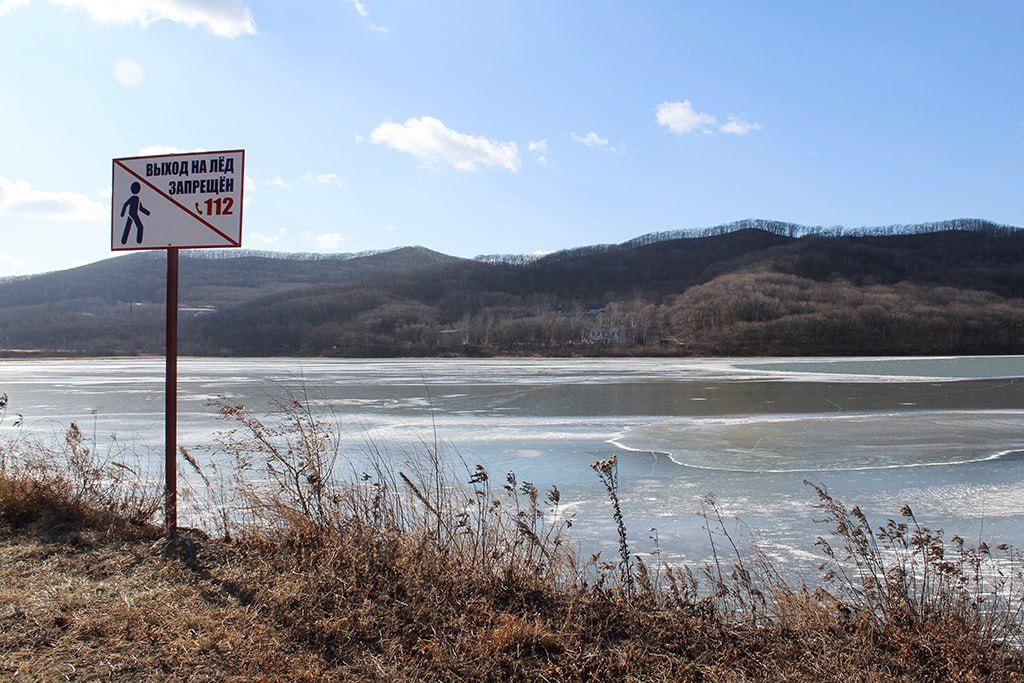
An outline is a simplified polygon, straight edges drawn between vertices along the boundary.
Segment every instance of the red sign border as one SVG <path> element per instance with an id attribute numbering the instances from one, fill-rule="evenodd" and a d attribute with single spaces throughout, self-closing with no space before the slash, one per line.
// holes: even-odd
<path id="1" fill-rule="evenodd" d="M 191 245 L 132 247 L 125 246 L 117 247 L 111 246 L 111 252 L 180 249 L 196 249 L 241 248 L 244 211 L 245 149 L 200 151 L 169 154 L 135 156 L 115 158 L 112 161 L 112 189 L 117 166 L 142 182 L 190 216 L 194 218 L 228 242 L 220 245 Z M 215 226 L 187 208 L 121 162 L 148 159 L 163 159 L 216 154 L 241 154 L 241 186 L 239 196 L 239 234 L 237 242 L 229 237 Z M 115 210 L 115 200 L 112 192 L 111 201 L 111 217 Z"/>

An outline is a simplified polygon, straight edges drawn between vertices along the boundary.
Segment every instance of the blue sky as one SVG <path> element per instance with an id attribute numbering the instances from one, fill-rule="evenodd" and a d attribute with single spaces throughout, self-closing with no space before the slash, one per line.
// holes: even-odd
<path id="1" fill-rule="evenodd" d="M 1024 225 L 1024 4 L 1019 2 L 779 3 L 466 2 L 191 0 L 0 0 L 0 123 L 0 276 L 85 264 L 108 255 L 110 158 L 161 149 L 247 149 L 246 247 L 287 251 L 358 251 L 416 244 L 458 255 L 547 251 L 589 243 L 618 242 L 649 231 L 713 225 L 751 216 L 813 224 L 874 225 L 971 216 Z"/>

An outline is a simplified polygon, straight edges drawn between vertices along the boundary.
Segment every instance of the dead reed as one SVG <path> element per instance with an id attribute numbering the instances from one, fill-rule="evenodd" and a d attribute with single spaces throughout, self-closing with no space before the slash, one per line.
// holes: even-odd
<path id="1" fill-rule="evenodd" d="M 923 526 L 906 507 L 901 518 L 874 529 L 859 508 L 847 509 L 820 486 L 812 487 L 827 531 L 821 538 L 823 584 L 791 587 L 766 555 L 740 551 L 713 497 L 703 500 L 703 514 L 713 559 L 701 567 L 674 566 L 632 554 L 619 492 L 617 462 L 614 456 L 591 465 L 606 490 L 619 541 L 619 561 L 580 560 L 557 487 L 544 492 L 510 472 L 497 478 L 480 466 L 459 470 L 439 452 L 438 442 L 424 445 L 422 461 L 398 460 L 376 449 L 357 462 L 343 457 L 332 416 L 318 416 L 301 395 L 277 401 L 268 415 L 254 415 L 240 404 L 218 407 L 227 426 L 219 442 L 232 467 L 216 466 L 183 450 L 191 504 L 215 541 L 190 533 L 183 563 L 205 600 L 246 617 L 221 616 L 216 628 L 196 606 L 163 612 L 168 632 L 188 618 L 191 630 L 227 629 L 222 637 L 244 641 L 223 624 L 246 623 L 282 661 L 302 662 L 286 675 L 262 658 L 244 665 L 271 678 L 332 677 L 379 680 L 974 680 L 1024 677 L 1021 643 L 1021 557 L 1013 548 L 977 546 Z M 46 446 L 21 438 L 0 449 L 0 539 L 27 538 L 28 530 L 48 532 L 73 524 L 86 529 L 145 526 L 159 507 L 159 490 L 116 452 L 97 453 L 96 445 L 73 423 L 61 443 Z M 0 592 L 0 649 L 33 659 L 25 632 L 3 618 L 4 593 Z M 133 643 L 121 639 L 108 657 L 137 657 Z M 114 541 L 104 553 L 124 553 L 125 541 Z M 173 562 L 157 555 L 143 562 Z M 108 609 L 100 597 L 93 610 Z"/>

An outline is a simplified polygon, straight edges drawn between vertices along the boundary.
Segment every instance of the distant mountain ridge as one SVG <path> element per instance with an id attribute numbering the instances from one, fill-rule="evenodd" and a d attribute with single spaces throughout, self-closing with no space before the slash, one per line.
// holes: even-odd
<path id="1" fill-rule="evenodd" d="M 1024 231 L 975 218 L 921 224 L 855 228 L 806 226 L 778 221 L 746 220 L 706 229 L 654 232 L 614 245 L 593 245 L 541 255 L 458 258 L 417 246 L 356 254 L 309 255 L 239 250 L 186 252 L 181 263 L 182 349 L 200 355 L 317 355 L 372 356 L 459 354 L 723 354 L 1024 353 Z M 0 351 L 105 354 L 159 353 L 162 347 L 164 260 L 160 253 L 135 253 L 67 270 L 0 282 Z"/>
<path id="2" fill-rule="evenodd" d="M 412 269 L 461 260 L 421 247 L 400 248 L 355 254 L 310 255 L 235 249 L 183 250 L 181 260 L 183 303 L 191 296 L 212 287 L 221 289 L 242 287 L 254 291 L 275 291 L 282 287 L 352 281 L 372 272 Z M 163 296 L 165 255 L 158 251 L 144 251 L 114 257 L 71 269 L 16 278 L 0 283 L 0 308 L 35 303 L 55 303 L 90 297 L 98 297 L 111 303 L 120 301 L 159 302 Z M 216 297 L 216 304 L 230 303 L 231 296 Z"/>
<path id="3" fill-rule="evenodd" d="M 1019 230 L 1019 227 L 995 223 L 984 219 L 960 218 L 931 222 L 854 227 L 836 226 L 812 226 L 789 222 L 766 219 L 743 219 L 715 226 L 648 232 L 620 243 L 588 245 L 559 250 L 569 252 L 580 250 L 608 248 L 620 245 L 647 244 L 682 239 L 693 239 L 747 230 L 757 230 L 790 237 L 818 236 L 823 237 L 914 234 L 953 231 Z M 342 261 L 395 253 L 417 253 L 440 259 L 459 259 L 418 245 L 354 252 L 290 252 L 250 249 L 203 249 L 183 250 L 183 259 L 210 259 L 262 258 L 304 261 Z M 471 258 L 476 261 L 495 264 L 526 265 L 560 252 L 521 254 L 482 254 Z M 164 255 L 158 251 L 135 253 L 114 258 L 149 259 L 163 261 Z M 30 279 L 60 271 L 47 271 L 39 273 L 13 276 L 0 276 L 0 283 Z"/>
<path id="4" fill-rule="evenodd" d="M 924 234 L 949 231 L 968 231 L 1019 230 L 1020 228 L 975 218 L 959 218 L 910 224 L 893 224 L 882 226 L 862 226 L 858 227 L 809 225 L 766 219 L 744 219 L 714 226 L 649 232 L 619 243 L 600 244 L 570 248 L 562 251 L 612 248 L 621 244 L 638 245 L 683 239 L 693 239 L 748 230 L 758 230 L 778 235 L 796 238 L 815 236 L 821 237 L 898 235 L 905 234 Z M 478 255 L 473 259 L 484 262 L 526 265 L 551 254 L 500 254 Z"/>
<path id="5" fill-rule="evenodd" d="M 894 235 L 923 234 L 951 231 L 969 231 L 1018 230 L 1015 226 L 1004 225 L 981 219 L 969 218 L 959 218 L 939 221 L 910 224 L 893 224 L 881 226 L 871 226 L 849 227 L 839 225 L 833 226 L 811 226 L 788 222 L 762 219 L 744 219 L 730 223 L 704 228 L 673 230 L 647 233 L 628 241 L 627 243 L 645 244 L 669 240 L 709 236 L 742 230 L 753 229 L 796 238 L 812 236 L 827 237 L 877 236 Z"/>
<path id="6" fill-rule="evenodd" d="M 182 260 L 196 259 L 201 260 L 221 260 L 254 258 L 287 261 L 346 261 L 391 254 L 404 255 L 418 254 L 429 260 L 446 260 L 459 258 L 434 251 L 421 246 L 406 246 L 385 249 L 350 252 L 325 253 L 321 252 L 288 252 L 248 249 L 192 249 L 182 250 L 181 255 Z M 34 274 L 0 277 L 0 285 L 7 282 L 28 280 L 57 273 L 86 268 L 102 263 L 112 263 L 119 259 L 131 259 L 137 261 L 155 261 L 164 262 L 165 257 L 162 251 L 152 250 L 124 254 L 75 268 L 58 271 L 48 271 Z"/>
<path id="7" fill-rule="evenodd" d="M 429 251 L 422 247 L 414 246 L 412 247 L 397 247 L 386 249 L 367 250 L 359 252 L 338 252 L 334 253 L 312 252 L 284 252 L 268 250 L 260 250 L 244 248 L 240 249 L 207 249 L 187 250 L 183 252 L 185 258 L 204 258 L 208 259 L 253 257 L 266 258 L 276 258 L 300 260 L 347 260 L 396 252 L 404 250 L 418 250 Z"/>

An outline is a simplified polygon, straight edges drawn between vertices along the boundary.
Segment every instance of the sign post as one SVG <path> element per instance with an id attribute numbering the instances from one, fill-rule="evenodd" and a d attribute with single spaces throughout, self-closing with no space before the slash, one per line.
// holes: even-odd
<path id="1" fill-rule="evenodd" d="M 177 248 L 168 248 L 167 253 L 166 325 L 165 372 L 165 533 L 168 538 L 174 538 L 177 528 L 177 358 L 179 252 Z"/>
<path id="2" fill-rule="evenodd" d="M 177 530 L 177 387 L 179 250 L 193 248 L 239 248 L 241 244 L 245 151 L 241 150 L 114 158 L 112 172 L 111 251 L 127 251 L 162 249 L 167 251 L 165 404 L 165 535 L 173 539 Z"/>

